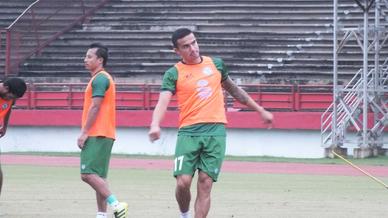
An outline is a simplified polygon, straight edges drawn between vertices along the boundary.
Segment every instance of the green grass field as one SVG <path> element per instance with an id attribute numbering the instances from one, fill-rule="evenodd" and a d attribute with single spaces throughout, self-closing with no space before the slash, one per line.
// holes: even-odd
<path id="1" fill-rule="evenodd" d="M 270 218 L 287 218 L 344 217 L 375 218 L 387 217 L 388 211 L 388 191 L 367 177 L 363 176 L 348 177 L 344 176 L 289 175 L 267 174 L 248 174 L 222 173 L 219 181 L 214 185 L 211 211 L 208 218 L 255 218 L 259 217 Z M 95 195 L 91 188 L 79 180 L 78 167 L 47 167 L 3 165 L 5 180 L 0 201 L 0 218 L 7 218 L 50 218 L 54 217 L 67 218 L 82 218 L 95 217 Z M 175 181 L 169 170 L 145 170 L 111 169 L 109 177 L 111 189 L 119 199 L 127 201 L 130 206 L 130 217 L 143 218 L 163 217 L 168 218 L 178 217 L 178 211 L 174 196 Z M 195 199 L 195 184 L 193 184 L 192 199 Z"/>

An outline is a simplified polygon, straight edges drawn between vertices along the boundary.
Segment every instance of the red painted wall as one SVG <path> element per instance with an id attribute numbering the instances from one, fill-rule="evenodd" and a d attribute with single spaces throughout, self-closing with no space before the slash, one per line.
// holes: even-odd
<path id="1" fill-rule="evenodd" d="M 82 110 L 13 110 L 10 120 L 10 125 L 19 126 L 80 126 Z M 273 125 L 273 129 L 295 129 L 316 130 L 320 130 L 320 120 L 321 112 L 273 112 L 275 119 Z M 148 127 L 151 121 L 152 111 L 148 110 L 119 110 L 117 113 L 117 127 Z M 228 124 L 228 128 L 266 128 L 261 119 L 259 114 L 255 112 L 227 112 Z M 161 126 L 168 127 L 177 127 L 178 121 L 178 115 L 177 111 L 168 111 Z"/>

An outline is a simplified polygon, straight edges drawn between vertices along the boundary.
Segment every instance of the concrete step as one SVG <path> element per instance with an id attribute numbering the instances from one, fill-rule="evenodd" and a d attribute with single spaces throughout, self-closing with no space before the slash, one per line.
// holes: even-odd
<path id="1" fill-rule="evenodd" d="M 19 0 L 7 1 L 3 0 L 5 1 L 0 1 L 0 29 L 6 28 L 32 3 L 36 0 Z"/>

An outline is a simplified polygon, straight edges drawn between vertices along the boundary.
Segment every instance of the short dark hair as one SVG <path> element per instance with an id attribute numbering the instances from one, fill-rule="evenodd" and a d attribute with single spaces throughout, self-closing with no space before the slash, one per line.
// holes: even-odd
<path id="1" fill-rule="evenodd" d="M 180 39 L 183 38 L 192 33 L 193 33 L 190 29 L 186 28 L 180 28 L 176 30 L 175 30 L 173 34 L 172 35 L 172 42 L 174 47 L 176 48 L 178 47 L 178 43 L 176 42 Z"/>
<path id="2" fill-rule="evenodd" d="M 99 58 L 103 58 L 103 66 L 105 67 L 106 64 L 108 60 L 108 48 L 100 43 L 92 43 L 89 47 L 90 49 L 97 48 L 96 52 L 96 56 Z"/>
<path id="3" fill-rule="evenodd" d="M 21 98 L 24 94 L 27 88 L 26 84 L 24 80 L 19 78 L 8 78 L 4 80 L 3 84 L 7 87 L 9 92 L 16 96 L 17 98 Z"/>

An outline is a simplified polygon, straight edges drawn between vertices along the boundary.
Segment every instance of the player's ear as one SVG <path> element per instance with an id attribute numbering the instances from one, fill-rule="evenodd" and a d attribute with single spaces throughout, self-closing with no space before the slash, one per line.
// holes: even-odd
<path id="1" fill-rule="evenodd" d="M 7 85 L 3 84 L 3 88 L 4 94 L 9 92 L 9 87 Z"/>
<path id="2" fill-rule="evenodd" d="M 101 57 L 100 58 L 99 56 L 98 61 L 101 65 L 103 65 L 104 59 Z"/>
<path id="3" fill-rule="evenodd" d="M 173 47 L 174 52 L 179 55 L 179 49 L 175 47 Z"/>

